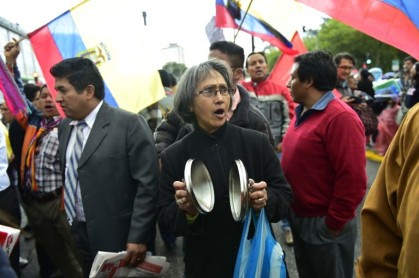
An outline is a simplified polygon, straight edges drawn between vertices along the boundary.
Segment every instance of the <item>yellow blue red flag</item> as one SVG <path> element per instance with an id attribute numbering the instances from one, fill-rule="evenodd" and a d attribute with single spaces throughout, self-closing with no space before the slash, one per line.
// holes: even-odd
<path id="1" fill-rule="evenodd" d="M 144 26 L 138 15 L 141 10 L 138 6 L 139 1 L 131 0 L 109 1 L 87 0 L 67 11 L 40 28 L 28 34 L 31 44 L 39 63 L 48 86 L 54 95 L 54 80 L 49 71 L 52 66 L 63 59 L 75 57 L 86 57 L 95 62 L 105 81 L 105 101 L 112 105 L 135 113 L 166 96 L 158 72 L 158 66 L 154 57 L 158 56 L 147 33 L 147 26 Z"/>
<path id="2" fill-rule="evenodd" d="M 216 23 L 217 27 L 239 29 L 256 37 L 258 37 L 276 47 L 280 49 L 284 53 L 292 55 L 298 53 L 293 47 L 292 43 L 276 29 L 262 18 L 256 11 L 251 8 L 247 9 L 247 6 L 242 6 L 241 1 L 235 0 L 216 0 Z"/>

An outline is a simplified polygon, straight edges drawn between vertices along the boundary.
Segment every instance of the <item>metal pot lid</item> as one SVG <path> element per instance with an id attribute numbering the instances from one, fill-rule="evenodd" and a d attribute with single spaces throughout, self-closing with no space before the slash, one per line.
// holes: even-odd
<path id="1" fill-rule="evenodd" d="M 189 159 L 186 163 L 184 173 L 186 188 L 188 192 L 191 196 L 192 201 L 200 213 L 203 214 L 210 212 L 213 208 L 215 199 L 214 194 L 214 190 L 212 181 L 208 171 L 205 165 L 201 161 L 194 159 Z"/>
<path id="2" fill-rule="evenodd" d="M 229 174 L 229 192 L 230 206 L 232 214 L 235 221 L 242 221 L 244 218 L 249 208 L 249 201 L 248 180 L 247 173 L 244 165 L 241 160 L 235 160 Z"/>

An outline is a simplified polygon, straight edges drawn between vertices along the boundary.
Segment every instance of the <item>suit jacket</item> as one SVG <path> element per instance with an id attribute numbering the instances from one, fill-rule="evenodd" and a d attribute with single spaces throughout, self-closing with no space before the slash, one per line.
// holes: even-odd
<path id="1" fill-rule="evenodd" d="M 126 249 L 126 243 L 146 243 L 151 241 L 155 227 L 155 216 L 158 193 L 158 167 L 157 156 L 151 132 L 143 117 L 123 110 L 111 107 L 104 102 L 99 111 L 81 156 L 78 167 L 78 174 L 84 211 L 91 249 L 94 255 L 98 251 L 118 252 Z M 66 150 L 73 127 L 69 124 L 72 120 L 67 118 L 62 121 L 59 128 L 60 156 L 64 170 L 66 163 Z"/>

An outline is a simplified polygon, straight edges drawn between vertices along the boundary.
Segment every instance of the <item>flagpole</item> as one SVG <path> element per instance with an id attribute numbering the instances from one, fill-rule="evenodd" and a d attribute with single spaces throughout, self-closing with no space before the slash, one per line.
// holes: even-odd
<path id="1" fill-rule="evenodd" d="M 143 20 L 144 26 L 147 26 L 147 22 L 146 18 L 147 16 L 147 12 L 146 11 L 142 11 Z"/>
<path id="2" fill-rule="evenodd" d="M 247 8 L 242 20 L 241 21 L 241 22 L 235 35 L 234 34 L 234 39 L 233 41 L 234 43 L 239 32 L 240 31 L 245 18 L 247 15 L 251 5 L 253 1 L 254 0 L 251 0 Z M 252 44 L 252 48 L 254 47 Z M 253 36 L 252 37 L 253 39 Z"/>

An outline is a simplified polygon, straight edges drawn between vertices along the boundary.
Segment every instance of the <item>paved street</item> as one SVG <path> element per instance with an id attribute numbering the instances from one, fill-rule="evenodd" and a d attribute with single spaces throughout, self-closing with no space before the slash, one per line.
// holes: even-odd
<path id="1" fill-rule="evenodd" d="M 183 277 L 183 270 L 182 245 L 182 238 L 177 238 L 176 247 L 172 252 L 167 250 L 159 236 L 158 235 L 156 242 L 156 251 L 157 255 L 166 256 L 168 261 L 171 263 L 171 268 L 169 273 L 163 277 L 168 278 L 179 278 Z M 22 278 L 37 278 L 39 270 L 33 239 L 26 240 L 25 236 L 21 236 L 21 256 L 29 259 L 29 263 L 26 267 L 22 268 Z M 281 244 L 286 254 L 286 259 L 290 276 L 292 278 L 298 278 L 297 270 L 295 265 L 293 249 L 285 244 L 279 224 L 274 224 L 274 231 L 277 238 Z M 376 175 L 379 165 L 379 163 L 371 161 L 367 161 L 368 188 L 370 187 Z M 356 254 L 359 255 L 360 250 L 360 225 L 358 225 L 358 239 L 356 247 Z"/>

